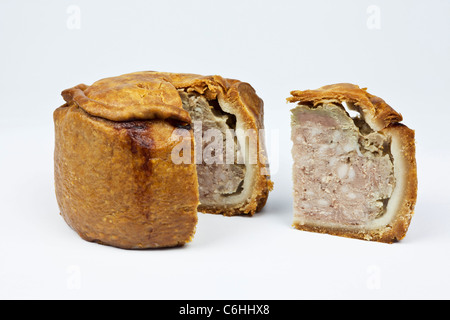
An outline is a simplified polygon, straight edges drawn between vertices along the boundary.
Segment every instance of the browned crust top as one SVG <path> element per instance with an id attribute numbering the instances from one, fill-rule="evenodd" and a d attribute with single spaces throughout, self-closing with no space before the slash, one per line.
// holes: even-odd
<path id="1" fill-rule="evenodd" d="M 365 119 L 374 129 L 379 130 L 384 128 L 392 124 L 401 122 L 403 119 L 401 114 L 397 112 L 382 99 L 367 92 L 367 88 L 361 88 L 356 85 L 348 83 L 339 83 L 337 84 L 328 85 L 314 90 L 303 90 L 305 91 L 296 90 L 291 92 L 291 97 L 287 98 L 287 102 L 298 102 L 301 104 L 311 104 L 314 106 L 324 103 L 345 103 L 349 104 L 349 108 L 357 110 L 361 112 Z"/>
<path id="2" fill-rule="evenodd" d="M 221 97 L 227 100 L 256 99 L 260 101 L 245 104 L 246 101 L 236 101 L 242 106 L 248 107 L 253 116 L 262 123 L 262 113 L 263 109 L 262 100 L 257 97 L 253 88 L 247 83 L 232 79 L 226 79 L 216 75 L 210 76 L 205 76 L 194 74 L 145 71 L 126 74 L 120 76 L 102 79 L 89 86 L 82 84 L 63 91 L 62 95 L 67 103 L 74 102 L 81 108 L 91 115 L 114 121 L 150 120 L 155 119 L 172 119 L 187 123 L 191 122 L 188 112 L 183 109 L 182 102 L 177 90 L 181 89 L 198 92 L 211 100 Z"/>

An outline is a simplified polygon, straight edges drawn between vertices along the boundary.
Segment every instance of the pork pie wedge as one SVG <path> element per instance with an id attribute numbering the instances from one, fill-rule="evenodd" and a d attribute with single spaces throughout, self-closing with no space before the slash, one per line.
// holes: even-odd
<path id="1" fill-rule="evenodd" d="M 381 99 L 352 84 L 334 84 L 314 90 L 292 91 L 288 101 L 299 104 L 292 110 L 292 143 L 294 194 L 294 227 L 303 230 L 361 239 L 390 243 L 400 240 L 406 235 L 413 213 L 417 194 L 417 182 L 414 131 L 400 123 L 403 117 Z M 356 111 L 357 116 L 351 117 L 350 110 Z"/>
<path id="2" fill-rule="evenodd" d="M 203 122 L 204 128 L 213 127 L 222 132 L 229 128 L 254 129 L 263 128 L 263 103 L 249 84 L 216 76 L 151 72 L 139 72 L 101 80 L 89 86 L 83 84 L 63 91 L 62 95 L 66 103 L 54 112 L 55 132 L 55 178 L 56 194 L 61 213 L 65 220 L 83 239 L 122 248 L 135 249 L 181 246 L 190 241 L 194 235 L 197 221 L 197 210 L 230 215 L 237 214 L 253 214 L 261 209 L 265 204 L 271 184 L 267 171 L 263 139 L 256 140 L 261 156 L 256 163 L 233 161 L 222 164 L 207 165 L 203 162 L 196 164 L 193 119 Z M 242 152 L 241 145 L 246 144 L 247 137 L 235 134 L 233 150 Z M 183 160 L 178 163 L 177 156 Z"/>

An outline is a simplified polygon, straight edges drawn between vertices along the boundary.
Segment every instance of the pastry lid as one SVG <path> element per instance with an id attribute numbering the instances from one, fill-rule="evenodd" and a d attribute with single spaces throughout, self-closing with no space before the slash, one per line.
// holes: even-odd
<path id="1" fill-rule="evenodd" d="M 160 77 L 154 77 L 153 73 L 137 73 L 102 79 L 89 86 L 82 84 L 63 91 L 62 96 L 67 103 L 74 102 L 85 111 L 91 115 L 113 121 L 126 121 L 160 119 L 170 119 L 186 123 L 192 122 L 188 113 L 183 109 L 181 99 L 176 89 L 170 82 L 166 81 Z"/>
<path id="2" fill-rule="evenodd" d="M 303 91 L 297 90 L 291 92 L 291 97 L 287 98 L 287 102 L 298 102 L 301 104 L 311 104 L 314 106 L 324 103 L 346 103 L 350 109 L 360 112 L 363 118 L 373 130 L 377 131 L 387 127 L 392 124 L 402 122 L 402 115 L 397 112 L 392 108 L 382 99 L 373 95 L 368 93 L 366 88 L 361 88 L 357 85 L 346 83 L 340 83 L 338 84 L 328 85 L 315 90 L 307 90 Z"/>

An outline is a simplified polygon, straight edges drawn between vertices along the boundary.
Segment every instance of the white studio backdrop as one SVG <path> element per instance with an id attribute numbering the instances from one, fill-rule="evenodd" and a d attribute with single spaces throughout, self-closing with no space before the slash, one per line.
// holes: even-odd
<path id="1" fill-rule="evenodd" d="M 450 86 L 450 0 L 412 1 L 293 1 L 231 0 L 227 1 L 49 0 L 34 1 L 0 0 L 0 195 L 1 199 L 0 248 L 0 298 L 53 298 L 222 299 L 449 298 L 450 238 L 449 192 L 450 162 L 448 123 L 450 115 L 447 99 Z M 264 210 L 252 218 L 219 216 L 199 214 L 199 223 L 194 241 L 183 248 L 171 250 L 127 251 L 84 242 L 70 229 L 59 215 L 53 187 L 53 110 L 64 103 L 60 91 L 81 83 L 90 84 L 102 78 L 144 70 L 206 74 L 216 74 L 249 82 L 265 102 L 265 125 L 275 187 Z M 385 100 L 404 117 L 403 123 L 416 130 L 419 192 L 415 215 L 406 238 L 400 243 L 389 245 L 303 232 L 292 229 L 290 106 L 285 101 L 291 90 L 312 89 L 338 82 L 353 82 Z"/>

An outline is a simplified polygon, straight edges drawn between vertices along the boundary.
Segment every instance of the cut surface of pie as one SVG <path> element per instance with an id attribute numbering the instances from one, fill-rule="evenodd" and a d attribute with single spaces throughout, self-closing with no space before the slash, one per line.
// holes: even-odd
<path id="1" fill-rule="evenodd" d="M 291 136 L 292 141 L 294 201 L 294 227 L 298 229 L 332 234 L 354 238 L 391 243 L 402 239 L 407 231 L 413 214 L 417 191 L 417 180 L 415 154 L 414 131 L 399 123 L 403 118 L 381 99 L 352 84 L 337 84 L 323 87 L 317 90 L 293 91 L 287 101 L 299 103 L 292 111 L 291 118 L 292 127 Z M 352 117 L 349 112 L 358 114 Z"/>

